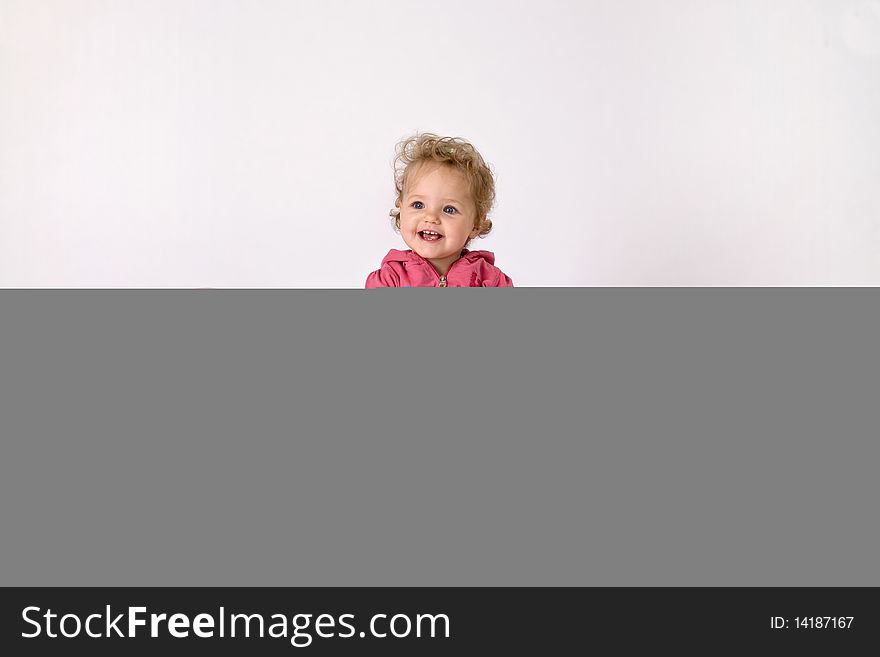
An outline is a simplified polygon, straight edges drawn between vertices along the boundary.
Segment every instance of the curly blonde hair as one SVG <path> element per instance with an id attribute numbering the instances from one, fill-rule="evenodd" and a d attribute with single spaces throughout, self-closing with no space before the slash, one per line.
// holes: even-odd
<path id="1" fill-rule="evenodd" d="M 478 237 L 484 237 L 491 231 L 493 223 L 488 217 L 496 198 L 494 176 L 492 170 L 472 144 L 463 139 L 451 137 L 443 137 L 430 133 L 418 133 L 405 139 L 396 144 L 394 165 L 395 173 L 395 184 L 397 195 L 394 208 L 390 214 L 394 218 L 395 228 L 400 231 L 400 209 L 404 190 L 413 173 L 425 163 L 436 162 L 454 168 L 463 174 L 476 207 L 476 216 L 474 226 L 479 230 Z"/>

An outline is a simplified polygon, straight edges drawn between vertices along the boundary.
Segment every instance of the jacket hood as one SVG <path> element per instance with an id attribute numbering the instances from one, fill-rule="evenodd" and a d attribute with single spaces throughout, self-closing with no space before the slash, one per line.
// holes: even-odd
<path id="1" fill-rule="evenodd" d="M 403 250 L 391 249 L 382 262 L 383 267 L 386 263 L 393 262 L 428 262 L 412 250 Z M 488 265 L 494 265 L 495 259 L 494 253 L 483 250 L 471 251 L 463 249 L 461 259 L 471 264 L 481 260 L 485 261 Z"/>

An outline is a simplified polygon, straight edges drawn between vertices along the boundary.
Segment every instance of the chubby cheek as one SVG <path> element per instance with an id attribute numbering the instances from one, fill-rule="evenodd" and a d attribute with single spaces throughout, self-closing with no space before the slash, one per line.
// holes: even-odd
<path id="1" fill-rule="evenodd" d="M 401 224 L 402 230 L 407 232 L 414 233 L 417 225 L 417 220 L 412 217 L 405 217 L 401 219 Z"/>

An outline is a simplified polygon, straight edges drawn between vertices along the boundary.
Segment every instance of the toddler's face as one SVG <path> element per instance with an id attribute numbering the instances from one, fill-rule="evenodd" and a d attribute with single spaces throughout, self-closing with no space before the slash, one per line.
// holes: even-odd
<path id="1" fill-rule="evenodd" d="M 480 232 L 475 228 L 476 207 L 468 188 L 464 175 L 449 166 L 438 163 L 426 163 L 421 166 L 404 190 L 400 215 L 400 230 L 405 243 L 415 252 L 430 262 L 441 274 L 445 274 L 451 264 L 458 259 L 465 243 Z"/>

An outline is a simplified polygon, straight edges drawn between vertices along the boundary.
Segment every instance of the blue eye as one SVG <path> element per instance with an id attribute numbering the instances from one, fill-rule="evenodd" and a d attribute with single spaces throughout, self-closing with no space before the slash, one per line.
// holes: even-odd
<path id="1" fill-rule="evenodd" d="M 424 205 L 421 203 L 423 202 L 417 201 L 411 205 L 417 209 L 423 209 L 420 207 L 415 207 Z"/>
<path id="2" fill-rule="evenodd" d="M 447 206 L 444 208 L 444 212 L 445 210 L 449 210 L 453 211 L 447 214 L 452 214 L 458 211 L 457 210 L 457 209 L 452 206 Z"/>

